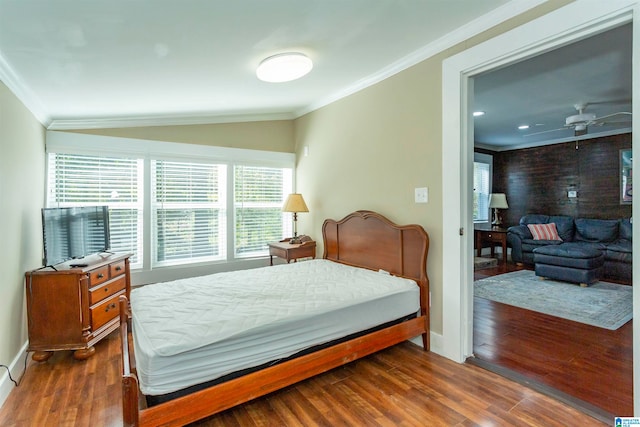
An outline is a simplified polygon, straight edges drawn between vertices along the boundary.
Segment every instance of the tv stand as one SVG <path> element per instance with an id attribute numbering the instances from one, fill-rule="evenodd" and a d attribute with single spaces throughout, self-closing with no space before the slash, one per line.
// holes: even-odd
<path id="1" fill-rule="evenodd" d="M 67 350 L 74 350 L 74 358 L 81 360 L 87 359 L 95 354 L 95 344 L 119 327 L 119 310 L 118 299 L 120 295 L 130 295 L 130 276 L 129 259 L 132 254 L 114 254 L 107 257 L 82 259 L 87 264 L 82 267 L 64 263 L 31 271 L 25 274 L 29 344 L 27 351 L 33 351 L 32 360 L 42 362 L 48 360 L 54 351 Z"/>

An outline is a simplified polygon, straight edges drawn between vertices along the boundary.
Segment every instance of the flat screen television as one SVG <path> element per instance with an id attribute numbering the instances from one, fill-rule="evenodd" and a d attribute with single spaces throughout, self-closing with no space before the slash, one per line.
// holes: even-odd
<path id="1" fill-rule="evenodd" d="M 87 206 L 85 207 L 43 208 L 42 213 L 44 249 L 44 257 L 43 262 L 45 266 L 52 266 L 71 259 L 80 259 L 88 255 L 104 252 L 110 250 L 109 215 L 108 206 Z"/>

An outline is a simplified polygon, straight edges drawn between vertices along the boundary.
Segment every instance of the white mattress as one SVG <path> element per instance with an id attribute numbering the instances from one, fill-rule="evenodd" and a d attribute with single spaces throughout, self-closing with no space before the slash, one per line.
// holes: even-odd
<path id="1" fill-rule="evenodd" d="M 148 395 L 164 394 L 214 379 L 239 370 L 249 368 L 292 355 L 311 346 L 331 341 L 419 311 L 419 289 L 414 281 L 364 269 L 355 268 L 326 260 L 311 260 L 290 264 L 223 273 L 149 285 L 131 290 L 132 320 L 137 371 L 142 392 Z"/>

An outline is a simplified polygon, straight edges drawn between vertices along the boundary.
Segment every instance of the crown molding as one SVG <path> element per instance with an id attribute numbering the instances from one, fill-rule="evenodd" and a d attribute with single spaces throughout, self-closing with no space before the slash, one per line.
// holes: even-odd
<path id="1" fill-rule="evenodd" d="M 532 0 L 527 2 L 517 1 L 512 1 L 488 13 L 453 31 L 406 56 L 377 72 L 317 102 L 311 104 L 296 111 L 294 116 L 297 118 L 330 104 L 380 82 L 394 75 L 434 56 L 489 29 L 544 3 L 549 0 Z"/>
<path id="2" fill-rule="evenodd" d="M 633 128 L 623 128 L 620 129 L 591 133 L 580 136 L 567 137 L 544 141 L 526 143 L 522 144 L 502 145 L 493 145 L 486 143 L 481 143 L 479 142 L 474 144 L 474 148 L 480 148 L 496 152 L 500 152 L 523 149 L 570 142 L 577 142 L 585 140 L 600 138 L 617 135 L 631 133 Z"/>
<path id="3" fill-rule="evenodd" d="M 0 52 L 0 79 L 7 87 L 23 104 L 43 126 L 47 127 L 51 120 L 44 106 L 41 101 L 28 86 L 13 70 L 6 61 L 3 55 Z"/>
<path id="4" fill-rule="evenodd" d="M 47 129 L 54 130 L 89 129 L 127 127 L 209 124 L 256 121 L 291 120 L 330 104 L 382 81 L 445 50 L 544 3 L 549 0 L 529 0 L 525 2 L 513 0 L 444 36 L 375 73 L 356 82 L 318 101 L 292 112 L 282 113 L 224 115 L 156 115 L 121 117 L 111 117 L 83 119 L 56 119 L 51 117 L 39 99 L 13 71 L 0 54 L 0 78 L 16 96 Z"/>

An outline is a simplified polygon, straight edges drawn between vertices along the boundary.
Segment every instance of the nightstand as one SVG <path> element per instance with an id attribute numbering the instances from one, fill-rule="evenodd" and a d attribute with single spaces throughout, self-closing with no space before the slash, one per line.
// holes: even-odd
<path id="1" fill-rule="evenodd" d="M 495 246 L 499 244 L 502 248 L 502 261 L 505 265 L 507 261 L 507 229 L 499 227 L 477 227 L 474 229 L 475 237 L 475 244 L 477 252 L 477 256 L 480 258 L 482 247 L 486 245 L 490 246 L 491 250 L 491 257 L 495 257 Z"/>
<path id="2" fill-rule="evenodd" d="M 299 244 L 290 244 L 288 239 L 282 240 L 284 241 L 268 243 L 270 259 L 270 265 L 273 265 L 273 257 L 275 256 L 286 260 L 288 264 L 293 259 L 295 263 L 300 258 L 306 258 L 308 257 L 315 258 L 316 242 L 311 240 L 305 241 Z"/>

